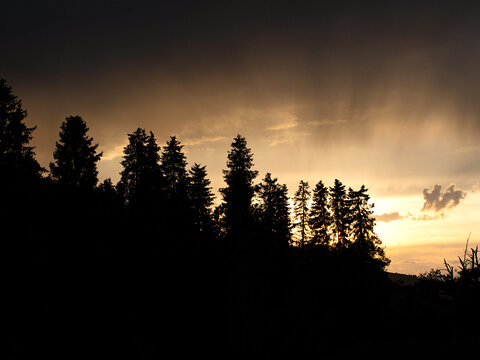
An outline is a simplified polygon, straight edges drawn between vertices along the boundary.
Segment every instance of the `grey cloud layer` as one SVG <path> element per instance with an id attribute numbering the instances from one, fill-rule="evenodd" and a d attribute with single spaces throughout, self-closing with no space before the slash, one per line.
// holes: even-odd
<path id="1" fill-rule="evenodd" d="M 156 2 L 142 0 L 109 2 L 85 1 L 79 3 L 48 1 L 13 2 L 0 6 L 2 16 L 0 45 L 9 54 L 0 58 L 0 77 L 6 77 L 29 111 L 32 124 L 38 125 L 35 142 L 39 155 L 47 161 L 52 152 L 59 124 L 66 116 L 78 114 L 84 117 L 101 147 L 106 146 L 106 152 L 125 142 L 126 134 L 139 126 L 152 129 L 160 140 L 174 133 L 192 144 L 215 138 L 231 138 L 239 131 L 254 143 L 256 138 L 278 149 L 292 139 L 302 143 L 288 150 L 306 158 L 302 151 L 332 156 L 331 164 L 349 161 L 358 164 L 359 160 L 350 160 L 351 153 L 374 159 L 368 166 L 378 165 L 378 176 L 390 176 L 389 167 L 403 169 L 398 172 L 436 176 L 445 171 L 461 173 L 472 169 L 465 156 L 450 157 L 446 167 L 443 159 L 415 155 L 420 151 L 438 154 L 437 146 L 478 143 L 480 107 L 477 97 L 480 91 L 479 11 L 477 5 L 455 1 L 383 1 L 321 2 L 256 1 Z M 321 167 L 316 156 L 305 164 Z M 257 147 L 259 155 L 267 153 L 267 149 Z M 473 176 L 480 173 L 480 167 L 476 167 Z M 418 150 L 425 143 L 432 147 Z M 288 114 L 282 115 L 283 108 L 288 108 Z M 221 141 L 211 146 L 225 146 Z M 294 161 L 285 157 L 284 164 Z M 227 149 L 220 148 L 223 157 Z"/>

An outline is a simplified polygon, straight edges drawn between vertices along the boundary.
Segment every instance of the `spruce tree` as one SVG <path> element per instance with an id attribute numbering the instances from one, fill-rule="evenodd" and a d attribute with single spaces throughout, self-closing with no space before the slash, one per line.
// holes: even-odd
<path id="1" fill-rule="evenodd" d="M 369 203 L 370 198 L 364 185 L 357 191 L 349 188 L 348 197 L 350 201 L 351 225 L 351 248 L 364 259 L 368 261 L 375 261 L 382 269 L 389 264 L 390 260 L 386 258 L 384 250 L 381 246 L 381 242 L 374 230 L 375 220 L 372 215 L 373 211 L 372 209 L 374 205 Z"/>
<path id="2" fill-rule="evenodd" d="M 282 247 L 287 247 L 290 241 L 291 236 L 290 229 L 291 225 L 290 222 L 288 198 L 288 191 L 285 184 L 281 185 L 277 183 L 277 178 L 272 178 L 270 173 L 267 173 L 262 183 L 259 184 L 258 189 L 258 196 L 260 200 L 260 206 L 259 213 L 261 225 L 265 233 L 264 235 L 270 238 L 272 245 Z"/>
<path id="3" fill-rule="evenodd" d="M 147 172 L 153 174 L 157 174 L 160 172 L 161 168 L 159 164 L 160 158 L 159 152 L 161 148 L 157 144 L 155 137 L 152 131 L 150 131 L 148 136 L 146 136 L 145 144 L 146 156 L 146 168 Z"/>
<path id="4" fill-rule="evenodd" d="M 213 222 L 213 226 L 215 237 L 222 240 L 226 238 L 226 233 L 225 210 L 225 203 L 221 203 L 215 207 L 212 214 Z"/>
<path id="5" fill-rule="evenodd" d="M 122 199 L 113 183 L 112 184 L 111 178 L 107 178 L 102 182 L 98 185 L 97 190 L 98 197 L 100 204 L 100 208 L 104 210 L 106 216 L 112 216 L 119 213 L 122 208 Z"/>
<path id="6" fill-rule="evenodd" d="M 172 236 L 182 241 L 177 243 L 177 245 L 182 244 L 187 249 L 191 250 L 193 237 L 188 234 L 192 229 L 194 222 L 191 205 L 188 196 L 188 176 L 186 167 L 187 165 L 186 158 L 182 150 L 183 146 L 173 135 L 164 147 L 161 156 L 161 168 L 164 180 L 164 193 L 166 197 L 165 211 L 164 215 L 171 226 Z"/>
<path id="7" fill-rule="evenodd" d="M 250 148 L 247 147 L 246 139 L 240 135 L 237 135 L 231 145 L 231 149 L 228 154 L 227 169 L 223 171 L 224 177 L 227 187 L 219 189 L 223 197 L 224 204 L 223 208 L 225 217 L 226 235 L 232 239 L 234 246 L 241 247 L 246 247 L 245 238 L 247 236 L 252 224 L 252 211 L 251 207 L 254 194 L 254 187 L 253 182 L 258 174 L 257 170 L 252 170 L 253 166 L 253 155 Z"/>
<path id="8" fill-rule="evenodd" d="M 334 236 L 335 246 L 339 249 L 343 249 L 348 247 L 348 240 L 350 221 L 350 211 L 349 202 L 345 188 L 345 187 L 337 178 L 335 181 L 334 186 L 330 188 L 330 207 L 332 216 Z"/>
<path id="9" fill-rule="evenodd" d="M 309 186 L 308 182 L 301 180 L 298 189 L 295 194 L 294 199 L 294 221 L 295 219 L 294 227 L 298 229 L 299 233 L 297 236 L 299 244 L 303 252 L 304 247 L 308 242 L 310 236 L 309 221 L 309 207 L 310 195 Z"/>
<path id="10" fill-rule="evenodd" d="M 144 129 L 139 128 L 132 133 L 127 135 L 129 142 L 124 149 L 124 155 L 121 163 L 123 167 L 121 174 L 121 178 L 117 186 L 118 191 L 122 194 L 127 205 L 131 208 L 135 208 L 139 209 L 143 208 L 156 199 L 161 195 L 162 181 L 159 163 L 160 157 L 158 153 L 159 149 L 152 131 L 149 136 Z"/>
<path id="11" fill-rule="evenodd" d="M 309 225 L 312 232 L 312 241 L 313 245 L 322 245 L 329 246 L 331 241 L 331 233 L 332 217 L 330 213 L 329 200 L 329 193 L 328 188 L 324 185 L 322 181 L 319 181 L 313 191 L 312 204 L 309 216 Z"/>
<path id="12" fill-rule="evenodd" d="M 168 198 L 177 202 L 181 197 L 183 201 L 186 196 L 186 189 L 188 180 L 186 167 L 187 165 L 186 158 L 182 151 L 183 145 L 182 146 L 175 136 L 172 136 L 163 149 L 160 160 L 161 162 L 161 168 L 164 178 L 165 190 Z"/>
<path id="13" fill-rule="evenodd" d="M 0 172 L 2 175 L 2 182 L 9 180 L 8 183 L 14 184 L 29 179 L 38 178 L 43 170 L 35 159 L 34 147 L 28 145 L 32 137 L 32 133 L 36 127 L 27 127 L 24 121 L 27 115 L 26 111 L 22 109 L 22 102 L 12 93 L 12 89 L 6 84 L 6 80 L 0 78 Z"/>
<path id="14" fill-rule="evenodd" d="M 80 116 L 69 116 L 61 125 L 61 129 L 53 156 L 55 161 L 50 164 L 51 177 L 60 184 L 75 188 L 79 188 L 92 190 L 96 185 L 98 181 L 97 163 L 103 154 L 95 152 L 99 144 L 93 144 L 93 139 L 87 135 L 89 129 L 86 124 Z"/>
<path id="15" fill-rule="evenodd" d="M 44 170 L 39 164 L 35 158 L 34 148 L 29 145 L 35 127 L 29 127 L 24 123 L 27 113 L 22 108 L 22 103 L 12 92 L 4 79 L 0 79 L 0 217 L 2 225 L 1 230 L 2 243 L 4 247 L 4 254 L 8 254 L 14 260 L 13 254 L 25 254 L 25 250 L 29 240 L 38 239 L 38 234 L 28 233 L 29 229 L 38 229 L 39 216 L 46 214 L 47 198 L 43 197 L 43 191 L 37 191 L 42 184 L 41 175 Z M 23 239 L 22 234 L 26 235 Z"/>
<path id="16" fill-rule="evenodd" d="M 206 166 L 202 166 L 196 163 L 195 163 L 189 171 L 189 177 L 188 194 L 192 208 L 193 222 L 198 230 L 204 232 L 213 230 L 212 208 L 214 197 L 212 192 L 211 183 L 207 177 Z"/>
<path id="17" fill-rule="evenodd" d="M 111 180 L 111 178 L 108 178 L 103 181 L 103 182 L 99 184 L 98 189 L 99 192 L 102 193 L 108 194 L 108 196 L 115 194 L 116 192 L 115 186 L 113 184 Z"/>

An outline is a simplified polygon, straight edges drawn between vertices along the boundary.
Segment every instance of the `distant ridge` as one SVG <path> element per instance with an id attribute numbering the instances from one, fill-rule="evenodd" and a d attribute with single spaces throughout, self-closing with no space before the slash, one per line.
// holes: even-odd
<path id="1" fill-rule="evenodd" d="M 414 285 L 418 282 L 418 277 L 415 275 L 410 275 L 398 273 L 395 273 L 387 272 L 388 278 L 394 283 L 401 285 L 413 286 Z"/>

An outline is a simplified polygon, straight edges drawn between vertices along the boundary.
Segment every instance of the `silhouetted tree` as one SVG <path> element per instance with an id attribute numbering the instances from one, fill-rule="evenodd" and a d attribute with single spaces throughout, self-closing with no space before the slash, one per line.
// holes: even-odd
<path id="1" fill-rule="evenodd" d="M 357 192 L 349 188 L 348 196 L 350 205 L 351 223 L 350 241 L 352 250 L 359 254 L 364 259 L 368 261 L 374 261 L 379 264 L 382 269 L 390 263 L 390 259 L 386 258 L 384 250 L 381 246 L 381 241 L 374 230 L 375 220 L 372 216 L 373 212 L 373 204 L 369 204 L 369 196 L 366 188 L 363 184 Z"/>
<path id="2" fill-rule="evenodd" d="M 236 243 L 235 246 L 245 246 L 245 243 L 239 244 L 240 240 L 246 241 L 245 236 L 251 227 L 251 205 L 254 194 L 254 187 L 253 182 L 259 172 L 252 170 L 253 165 L 253 155 L 250 148 L 247 147 L 246 139 L 238 134 L 231 145 L 231 149 L 228 155 L 227 166 L 228 170 L 223 170 L 224 177 L 227 187 L 219 189 L 223 196 L 226 231 L 226 234 Z"/>
<path id="3" fill-rule="evenodd" d="M 170 236 L 177 239 L 176 243 L 177 249 L 187 250 L 191 250 L 194 238 L 190 233 L 193 229 L 193 221 L 192 210 L 187 191 L 188 182 L 188 178 L 186 166 L 187 165 L 186 158 L 182 150 L 183 146 L 173 135 L 163 148 L 161 155 L 161 168 L 164 180 L 164 191 L 166 198 L 165 211 L 164 216 L 169 224 Z"/>
<path id="4" fill-rule="evenodd" d="M 46 243 L 41 237 L 40 229 L 49 219 L 47 210 L 49 205 L 43 197 L 44 183 L 47 181 L 42 181 L 41 173 L 44 171 L 35 159 L 34 147 L 28 145 L 35 127 L 27 127 L 24 121 L 26 117 L 26 111 L 22 109 L 22 103 L 12 92 L 5 80 L 0 79 L 0 225 L 0 237 L 2 241 L 2 253 L 6 255 L 3 262 L 5 268 L 22 268 L 24 272 L 30 271 L 23 261 L 27 260 L 35 243 Z M 4 293 L 13 293 L 17 290 L 11 291 L 4 289 Z M 17 283 L 23 283 L 23 279 Z"/>
<path id="5" fill-rule="evenodd" d="M 108 178 L 98 185 L 97 190 L 103 205 L 116 210 L 120 208 L 122 204 L 121 198 L 116 188 L 112 183 L 111 178 Z"/>
<path id="6" fill-rule="evenodd" d="M 225 214 L 225 204 L 223 203 L 215 207 L 212 214 L 213 222 L 214 233 L 217 239 L 225 239 L 226 235 L 226 231 Z"/>
<path id="7" fill-rule="evenodd" d="M 273 245 L 276 246 L 287 247 L 289 243 L 291 235 L 290 230 L 291 225 L 290 220 L 288 201 L 288 191 L 285 184 L 281 185 L 277 183 L 277 178 L 272 178 L 270 173 L 267 173 L 262 183 L 259 184 L 258 189 L 258 196 L 260 200 L 259 213 L 261 226 L 263 227 L 266 236 L 270 238 Z"/>
<path id="8" fill-rule="evenodd" d="M 348 245 L 348 238 L 350 222 L 350 209 L 345 186 L 337 179 L 335 179 L 334 186 L 330 188 L 330 207 L 332 216 L 335 244 L 336 248 L 346 248 Z"/>
<path id="9" fill-rule="evenodd" d="M 6 181 L 5 177 L 8 177 L 15 182 L 19 180 L 25 180 L 24 177 L 34 178 L 38 177 L 43 170 L 35 159 L 34 147 L 28 145 L 32 137 L 32 133 L 36 127 L 27 127 L 24 121 L 27 115 L 26 111 L 22 109 L 22 102 L 12 93 L 12 89 L 6 84 L 6 80 L 0 78 L 0 173 L 2 173 L 2 181 Z"/>
<path id="10" fill-rule="evenodd" d="M 203 231 L 212 230 L 212 212 L 211 208 L 215 197 L 212 192 L 212 188 L 210 186 L 211 182 L 207 177 L 206 166 L 200 166 L 199 164 L 195 163 L 189 171 L 189 180 L 188 193 L 192 208 L 193 218 L 194 223 L 198 230 Z"/>
<path id="11" fill-rule="evenodd" d="M 161 163 L 160 167 L 164 177 L 164 184 L 167 198 L 178 203 L 178 201 L 185 201 L 187 194 L 187 186 L 188 180 L 186 166 L 186 158 L 182 151 L 183 145 L 182 146 L 178 140 L 173 135 L 163 148 L 160 159 Z"/>
<path id="12" fill-rule="evenodd" d="M 330 213 L 329 202 L 329 193 L 328 188 L 324 185 L 322 181 L 319 181 L 313 191 L 312 204 L 309 216 L 309 225 L 312 232 L 312 241 L 313 245 L 330 245 L 331 239 L 331 233 L 332 217 Z"/>
<path id="13" fill-rule="evenodd" d="M 156 199 L 161 195 L 162 187 L 162 179 L 160 167 L 158 163 L 160 159 L 158 152 L 159 150 L 153 132 L 148 135 L 144 129 L 139 128 L 132 133 L 128 135 L 129 142 L 124 149 L 124 154 L 122 162 L 123 168 L 120 181 L 117 185 L 117 189 L 123 196 L 127 205 L 131 208 L 141 208 L 146 206 Z"/>
<path id="14" fill-rule="evenodd" d="M 116 193 L 116 189 L 111 180 L 111 178 L 108 178 L 103 181 L 103 182 L 99 184 L 98 189 L 99 191 L 104 193 L 107 194 L 112 194 Z"/>
<path id="15" fill-rule="evenodd" d="M 300 246 L 303 252 L 304 248 L 309 239 L 309 207 L 310 195 L 309 186 L 308 182 L 301 180 L 298 189 L 295 194 L 294 199 L 294 227 L 298 229 L 299 233 L 298 237 L 299 237 Z"/>
<path id="16" fill-rule="evenodd" d="M 89 129 L 86 124 L 80 116 L 69 116 L 61 125 L 61 130 L 59 134 L 59 142 L 56 142 L 56 148 L 53 155 L 55 161 L 49 165 L 52 177 L 60 184 L 76 188 L 88 189 L 92 189 L 96 186 L 98 179 L 97 163 L 103 154 L 95 152 L 99 144 L 92 145 L 94 139 L 86 135 Z"/>

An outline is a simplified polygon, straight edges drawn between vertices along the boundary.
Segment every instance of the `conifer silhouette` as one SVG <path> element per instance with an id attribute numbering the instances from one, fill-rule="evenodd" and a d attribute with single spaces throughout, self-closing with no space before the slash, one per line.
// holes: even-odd
<path id="1" fill-rule="evenodd" d="M 332 217 L 330 213 L 329 202 L 329 193 L 328 189 L 321 180 L 316 185 L 315 189 L 313 190 L 312 203 L 309 216 L 309 225 L 312 232 L 312 241 L 313 245 L 320 245 L 329 246 L 331 242 L 331 233 Z"/>
<path id="2" fill-rule="evenodd" d="M 287 247 L 291 238 L 290 227 L 291 227 L 288 200 L 288 191 L 285 184 L 281 185 L 277 183 L 277 178 L 272 178 L 270 173 L 266 173 L 264 180 L 259 184 L 257 192 L 260 202 L 259 220 L 265 232 L 264 235 L 270 238 L 273 245 L 283 247 Z"/>
<path id="3" fill-rule="evenodd" d="M 89 129 L 86 124 L 80 116 L 69 116 L 61 125 L 61 130 L 59 134 L 59 140 L 56 144 L 56 148 L 53 155 L 55 161 L 49 165 L 52 177 L 60 184 L 75 188 L 79 188 L 92 190 L 96 186 L 98 179 L 97 163 L 100 159 L 103 153 L 97 153 L 98 144 L 93 145 L 93 139 L 87 135 Z"/>
<path id="4" fill-rule="evenodd" d="M 298 188 L 295 194 L 294 201 L 294 221 L 295 219 L 294 227 L 298 229 L 299 233 L 297 237 L 300 239 L 298 241 L 303 253 L 304 248 L 308 241 L 310 236 L 309 221 L 309 207 L 310 195 L 309 186 L 308 182 L 301 180 Z"/>
<path id="5" fill-rule="evenodd" d="M 5 177 L 9 177 L 15 182 L 26 178 L 24 177 L 33 178 L 38 177 L 43 170 L 35 158 L 34 147 L 28 145 L 32 137 L 32 133 L 37 127 L 29 127 L 23 122 L 28 113 L 22 107 L 21 101 L 12 93 L 12 89 L 6 83 L 6 79 L 0 79 L 0 171 L 2 174 L 2 181 L 6 181 Z"/>
<path id="6" fill-rule="evenodd" d="M 185 200 L 187 183 L 188 182 L 186 166 L 187 166 L 186 157 L 182 151 L 183 145 L 177 140 L 176 136 L 172 136 L 167 142 L 167 144 L 163 148 L 160 159 L 161 163 L 160 167 L 164 177 L 164 182 L 166 194 L 168 198 L 174 201 Z"/>
<path id="7" fill-rule="evenodd" d="M 117 186 L 117 188 L 124 198 L 126 203 L 131 209 L 135 208 L 139 209 L 145 206 L 158 197 L 162 190 L 162 180 L 160 167 L 159 163 L 160 157 L 158 153 L 159 149 L 152 131 L 148 136 L 144 129 L 139 128 L 132 133 L 127 135 L 129 142 L 124 149 L 124 154 L 122 162 L 123 169 L 121 172 L 121 178 Z"/>
<path id="8" fill-rule="evenodd" d="M 98 185 L 97 190 L 100 195 L 100 197 L 102 204 L 114 209 L 120 208 L 122 203 L 121 198 L 116 188 L 112 182 L 111 178 L 107 178 L 102 182 Z"/>
<path id="9" fill-rule="evenodd" d="M 247 244 L 237 244 L 248 229 L 251 228 L 252 220 L 251 204 L 255 189 L 253 183 L 254 180 L 258 174 L 258 171 L 252 170 L 253 166 L 253 155 L 250 148 L 247 147 L 246 139 L 240 135 L 237 135 L 231 145 L 231 149 L 228 154 L 227 169 L 223 171 L 225 181 L 227 186 L 219 190 L 223 195 L 226 232 L 227 236 L 231 237 L 233 241 L 237 243 L 235 246 L 244 246 Z"/>
<path id="10" fill-rule="evenodd" d="M 338 179 L 335 179 L 334 186 L 330 188 L 330 207 L 332 216 L 335 246 L 340 249 L 348 248 L 348 240 L 350 221 L 350 210 L 349 203 L 345 187 Z"/>
<path id="11" fill-rule="evenodd" d="M 352 250 L 358 253 L 364 260 L 371 261 L 377 261 L 382 268 L 388 265 L 390 261 L 385 255 L 384 250 L 381 246 L 381 242 L 374 230 L 375 220 L 373 216 L 373 204 L 368 203 L 370 198 L 368 194 L 365 185 L 362 185 L 360 189 L 355 191 L 351 188 L 349 188 L 348 196 L 351 208 L 350 210 L 351 218 L 350 241 Z"/>
<path id="12" fill-rule="evenodd" d="M 212 230 L 213 224 L 212 212 L 211 208 L 215 197 L 212 192 L 212 188 L 210 186 L 211 182 L 207 177 L 206 166 L 202 166 L 196 163 L 195 163 L 189 171 L 189 178 L 188 193 L 192 208 L 193 218 L 193 222 L 199 231 L 207 231 Z"/>

